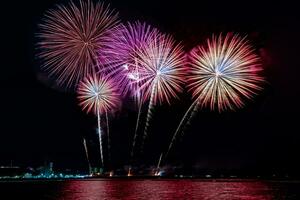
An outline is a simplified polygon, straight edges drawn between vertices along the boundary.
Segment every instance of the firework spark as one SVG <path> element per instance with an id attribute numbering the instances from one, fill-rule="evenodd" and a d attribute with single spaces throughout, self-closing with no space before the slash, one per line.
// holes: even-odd
<path id="1" fill-rule="evenodd" d="M 49 73 L 49 76 L 55 79 L 60 86 L 64 86 L 69 89 L 76 85 L 81 79 L 89 74 L 93 74 L 97 71 L 101 63 L 98 60 L 98 54 L 109 40 L 109 33 L 118 23 L 118 15 L 102 3 L 93 4 L 90 0 L 85 1 L 79 0 L 79 7 L 72 2 L 67 6 L 60 5 L 55 9 L 48 11 L 45 16 L 42 24 L 40 24 L 40 31 L 38 35 L 39 41 L 38 46 L 39 52 L 38 57 L 43 61 L 42 68 Z"/>
<path id="2" fill-rule="evenodd" d="M 100 147 L 100 153 L 102 165 L 104 164 L 102 145 L 101 122 L 101 114 L 103 114 L 114 109 L 118 107 L 119 101 L 119 96 L 116 88 L 115 87 L 115 83 L 106 77 L 100 77 L 96 75 L 92 75 L 83 79 L 80 83 L 78 89 L 78 94 L 79 104 L 82 108 L 88 112 L 92 112 L 97 115 L 98 123 L 98 132 Z"/>
<path id="3" fill-rule="evenodd" d="M 217 37 L 213 36 L 212 39 L 208 39 L 206 46 L 198 46 L 192 50 L 189 57 L 191 66 L 188 86 L 195 100 L 185 114 L 174 134 L 170 144 L 166 155 L 168 154 L 182 126 L 185 122 L 190 120 L 199 107 L 210 107 L 211 110 L 217 110 L 220 112 L 226 109 L 230 109 L 241 108 L 244 104 L 244 99 L 251 99 L 258 91 L 262 89 L 261 84 L 264 80 L 260 73 L 262 69 L 261 67 L 260 58 L 254 53 L 254 49 L 245 38 L 241 38 L 239 35 L 227 34 L 224 38 L 221 34 Z"/>
<path id="4" fill-rule="evenodd" d="M 178 98 L 177 93 L 182 90 L 182 84 L 184 81 L 185 71 L 184 73 L 185 61 L 185 56 L 183 51 L 181 45 L 175 43 L 174 39 L 168 35 L 160 35 L 159 37 L 155 37 L 151 43 L 140 50 L 137 55 L 138 60 L 138 64 L 140 76 L 140 89 L 143 96 L 143 101 L 149 101 L 147 116 L 142 143 L 142 150 L 143 148 L 144 142 L 147 135 L 149 124 L 151 118 L 153 106 L 159 103 L 167 102 L 169 105 L 171 102 L 171 98 Z"/>
<path id="5" fill-rule="evenodd" d="M 107 110 L 105 113 L 106 126 L 107 136 L 107 140 L 108 156 L 108 160 L 111 161 L 111 153 L 109 152 L 111 152 L 110 148 L 111 150 L 110 139 L 110 135 L 109 122 L 109 118 Z"/>

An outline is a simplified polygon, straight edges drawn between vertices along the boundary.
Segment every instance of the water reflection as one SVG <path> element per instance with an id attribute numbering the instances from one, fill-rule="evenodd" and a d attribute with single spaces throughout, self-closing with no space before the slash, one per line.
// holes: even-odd
<path id="1" fill-rule="evenodd" d="M 60 194 L 62 200 L 70 199 L 75 200 L 89 200 L 108 199 L 112 200 L 117 199 L 131 200 L 138 199 L 155 199 L 157 200 L 162 199 L 166 200 L 177 199 L 225 200 L 262 200 L 285 199 L 269 184 L 263 182 L 251 181 L 240 181 L 236 182 L 228 181 L 207 181 L 185 180 L 174 180 L 170 181 L 166 180 L 112 180 L 110 181 L 72 181 L 65 184 L 64 188 Z"/>
<path id="2" fill-rule="evenodd" d="M 204 200 L 292 200 L 300 200 L 300 182 L 294 181 L 249 181 L 241 180 L 237 181 L 227 180 L 164 180 L 106 180 L 96 180 L 63 181 L 43 181 L 39 180 L 27 181 L 0 181 L 0 199 L 18 200 L 22 199 L 39 200 L 115 200 L 119 199 L 124 200 L 139 200 L 148 199 L 161 200 L 159 199 L 170 200 L 176 199 L 183 200 L 197 199 Z"/>

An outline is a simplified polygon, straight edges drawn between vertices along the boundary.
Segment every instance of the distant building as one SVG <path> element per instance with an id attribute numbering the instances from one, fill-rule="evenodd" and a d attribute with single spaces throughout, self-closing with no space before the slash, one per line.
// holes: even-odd
<path id="1" fill-rule="evenodd" d="M 54 174 L 53 166 L 53 162 L 46 162 L 45 161 L 44 166 L 41 166 L 37 168 L 37 173 L 42 176 L 48 177 Z"/>
<path id="2" fill-rule="evenodd" d="M 10 177 L 21 176 L 25 174 L 26 172 L 26 170 L 22 168 L 15 166 L 1 166 L 0 169 L 0 176 L 3 177 Z"/>
<path id="3" fill-rule="evenodd" d="M 92 174 L 102 174 L 103 172 L 103 168 L 94 167 L 93 169 L 92 167 Z"/>

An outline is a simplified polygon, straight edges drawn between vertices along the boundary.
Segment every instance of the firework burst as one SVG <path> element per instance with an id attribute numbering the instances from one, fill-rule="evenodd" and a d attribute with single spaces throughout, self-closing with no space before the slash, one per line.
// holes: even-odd
<path id="1" fill-rule="evenodd" d="M 69 89 L 76 85 L 81 79 L 89 74 L 94 74 L 98 69 L 101 63 L 98 60 L 98 54 L 109 40 L 109 31 L 118 25 L 118 15 L 102 3 L 93 4 L 90 0 L 80 0 L 78 6 L 72 2 L 67 6 L 60 5 L 55 9 L 48 11 L 45 16 L 42 24 L 39 25 L 40 29 L 38 36 L 40 40 L 38 44 L 39 53 L 38 56 L 43 62 L 42 69 L 49 73 L 49 76 L 55 78 L 59 86 L 64 86 Z"/>
<path id="2" fill-rule="evenodd" d="M 101 114 L 105 114 L 110 111 L 118 107 L 119 101 L 119 97 L 117 89 L 115 87 L 115 83 L 106 77 L 100 77 L 96 75 L 92 75 L 83 79 L 80 83 L 78 89 L 78 94 L 79 104 L 82 108 L 88 112 L 92 112 L 97 115 L 98 123 L 98 132 L 100 147 L 100 153 L 102 165 L 104 164 L 102 145 L 101 122 Z"/>
<path id="3" fill-rule="evenodd" d="M 184 82 L 185 70 L 184 72 L 185 62 L 185 56 L 183 51 L 181 45 L 175 43 L 174 39 L 168 35 L 160 35 L 157 37 L 155 37 L 151 43 L 138 51 L 137 55 L 138 61 L 138 69 L 140 76 L 140 89 L 143 96 L 142 101 L 149 101 L 149 103 L 146 121 L 142 143 L 142 150 L 143 148 L 144 142 L 147 135 L 149 124 L 152 114 L 152 107 L 158 103 L 168 102 L 166 103 L 170 104 L 172 98 L 178 98 L 177 93 L 182 90 L 182 83 Z"/>
<path id="4" fill-rule="evenodd" d="M 79 104 L 82 108 L 88 112 L 92 112 L 96 115 L 99 111 L 102 115 L 102 113 L 108 112 L 117 107 L 119 100 L 118 92 L 115 86 L 116 84 L 110 79 L 106 77 L 102 77 L 95 75 L 90 75 L 82 80 L 79 85 L 78 90 L 78 98 L 80 102 Z"/>
<path id="5" fill-rule="evenodd" d="M 260 74 L 261 70 L 260 58 L 255 54 L 253 48 L 246 39 L 239 36 L 239 35 L 228 34 L 224 37 L 221 35 L 212 37 L 212 39 L 208 39 L 206 45 L 196 47 L 191 52 L 189 57 L 190 63 L 190 74 L 188 78 L 188 86 L 193 95 L 194 101 L 185 114 L 175 132 L 167 151 L 166 156 L 167 156 L 174 143 L 175 140 L 183 125 L 190 121 L 190 120 L 197 111 L 199 107 L 209 106 L 211 110 L 217 110 L 220 112 L 226 109 L 230 109 L 241 108 L 244 104 L 244 99 L 251 99 L 258 91 L 262 89 L 261 84 L 264 80 Z"/>
<path id="6" fill-rule="evenodd" d="M 176 43 L 172 37 L 168 35 L 159 35 L 153 39 L 151 43 L 138 51 L 137 55 L 138 69 L 140 77 L 140 89 L 143 95 L 143 101 L 147 101 L 152 98 L 153 104 L 161 103 L 166 102 L 170 104 L 172 98 L 178 98 L 177 94 L 182 91 L 182 83 L 184 83 L 185 78 L 185 63 L 186 59 L 181 45 Z"/>
<path id="7" fill-rule="evenodd" d="M 217 109 L 220 112 L 226 109 L 230 109 L 241 108 L 244 104 L 244 98 L 251 99 L 258 91 L 262 89 L 260 85 L 263 81 L 263 77 L 258 74 L 262 70 L 259 57 L 254 53 L 254 49 L 248 42 L 245 37 L 243 38 L 237 35 L 227 34 L 224 38 L 221 34 L 217 37 L 213 36 L 212 39 L 207 39 L 207 46 L 199 46 L 192 50 L 190 54 L 191 74 L 188 80 L 189 82 L 189 87 L 192 92 L 193 97 L 197 99 L 201 106 L 208 106 L 213 110 Z"/>

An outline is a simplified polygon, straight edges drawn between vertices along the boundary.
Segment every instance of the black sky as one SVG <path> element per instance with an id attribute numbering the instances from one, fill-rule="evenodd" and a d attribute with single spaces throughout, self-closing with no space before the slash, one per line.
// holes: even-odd
<path id="1" fill-rule="evenodd" d="M 233 31 L 247 35 L 263 58 L 266 78 L 268 82 L 265 86 L 265 90 L 253 101 L 247 102 L 246 108 L 235 112 L 216 113 L 205 110 L 199 112 L 192 122 L 181 142 L 177 143 L 170 156 L 169 163 L 205 168 L 238 168 L 266 169 L 291 172 L 299 168 L 298 160 L 300 147 L 299 124 L 299 85 L 298 81 L 299 67 L 299 24 L 297 6 L 285 1 L 281 4 L 258 1 L 221 1 L 170 1 L 106 0 L 114 8 L 119 11 L 122 21 L 143 20 L 164 31 L 173 34 L 176 39 L 183 42 L 187 51 L 196 45 L 201 43 L 213 33 Z M 97 142 L 95 133 L 96 123 L 94 116 L 83 113 L 78 106 L 75 95 L 62 92 L 54 89 L 43 81 L 37 70 L 40 66 L 35 57 L 35 49 L 37 26 L 45 11 L 61 3 L 65 4 L 68 0 L 49 0 L 37 1 L 30 0 L 26 1 L 8 1 L 1 5 L 1 79 L 0 161 L 0 165 L 8 165 L 12 159 L 17 165 L 28 166 L 42 165 L 44 159 L 54 161 L 55 166 L 82 169 L 86 164 L 81 138 L 87 137 L 90 149 L 95 154 L 93 161 L 97 163 Z M 139 161 L 149 164 L 155 164 L 161 151 L 166 149 L 168 141 L 181 117 L 191 102 L 184 94 L 181 101 L 174 101 L 174 105 L 156 107 L 150 130 L 150 136 L 146 143 L 145 155 Z M 115 115 L 111 122 L 112 146 L 112 166 L 118 167 L 128 164 L 128 155 L 136 114 L 130 102 L 126 102 L 121 111 Z"/>

